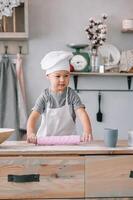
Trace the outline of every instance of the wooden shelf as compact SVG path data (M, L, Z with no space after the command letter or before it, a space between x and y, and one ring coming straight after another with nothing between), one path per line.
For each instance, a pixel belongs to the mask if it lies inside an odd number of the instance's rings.
M76 75L83 76L81 75L86 76L131 76L132 78L133 74L133 73L118 73L112 72L114 73L110 72L101 73L93 72L71 72L71 75Z
M133 73L110 73L104 72L106 73L89 72L71 72L71 74L73 77L74 83L74 87L76 91L111 91L115 92L117 91L122 92L120 91L124 92L128 91L133 92L133 90L131 90L131 85L133 74ZM104 77L102 76L106 77L110 76L115 77L127 77L128 90L127 88L127 90L113 89L79 89L77 88L78 82L78 77L80 76L91 76Z
M133 31L133 29L122 29L122 32L125 33L132 33Z

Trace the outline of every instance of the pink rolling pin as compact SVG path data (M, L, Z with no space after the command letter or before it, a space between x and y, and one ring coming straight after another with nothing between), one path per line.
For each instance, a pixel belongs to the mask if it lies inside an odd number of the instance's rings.
M38 136L37 139L37 144L40 145L62 145L69 144L67 145L72 144L80 144L80 136L78 135L72 135L68 136Z

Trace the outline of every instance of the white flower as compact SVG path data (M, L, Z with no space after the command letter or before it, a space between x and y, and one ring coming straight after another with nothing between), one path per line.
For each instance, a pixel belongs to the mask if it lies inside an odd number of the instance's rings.
M89 24L87 28L86 26L85 32L86 30L88 40L89 40L90 45L91 49L96 49L104 43L106 39L107 29L107 24L106 26L105 21L107 18L107 14L102 14L102 21L101 19L99 20L95 20L95 19L91 17L89 20Z
M108 16L105 12L104 14L103 12L102 17L104 20L107 19Z

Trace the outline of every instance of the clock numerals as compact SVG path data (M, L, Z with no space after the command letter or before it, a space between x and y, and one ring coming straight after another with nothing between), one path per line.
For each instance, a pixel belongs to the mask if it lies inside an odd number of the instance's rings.
M87 60L84 56L80 55L74 55L71 60L70 63L73 67L74 69L74 71L82 71L86 68L88 64Z
M73 58L71 60L71 64L73 67L75 72L76 71L82 71L87 65L88 64L86 59L81 55L77 55L73 56Z

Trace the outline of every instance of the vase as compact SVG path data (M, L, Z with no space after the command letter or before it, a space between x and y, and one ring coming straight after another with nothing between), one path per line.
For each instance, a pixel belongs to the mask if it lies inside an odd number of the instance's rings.
M99 61L98 50L97 49L93 49L91 52L91 64L92 72L98 72L99 71L98 66L99 68Z

